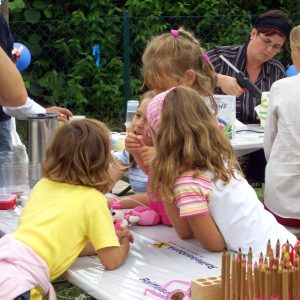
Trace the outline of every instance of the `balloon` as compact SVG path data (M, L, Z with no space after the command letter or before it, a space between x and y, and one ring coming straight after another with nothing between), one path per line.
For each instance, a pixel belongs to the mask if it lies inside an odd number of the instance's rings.
M298 72L294 65L292 65L294 64L290 65L286 71L286 74L288 77L293 76L298 74Z
M24 45L20 43L14 43L13 48L16 49L22 50L20 55L16 63L16 65L17 69L21 72L25 70L29 65L31 61L31 55L29 49Z

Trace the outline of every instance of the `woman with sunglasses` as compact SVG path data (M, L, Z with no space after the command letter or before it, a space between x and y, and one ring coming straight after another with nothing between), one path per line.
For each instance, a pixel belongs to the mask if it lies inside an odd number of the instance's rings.
M254 96L238 84L235 78L236 74L220 57L221 54L238 69L246 75L252 83L256 85L261 92L270 90L272 83L280 79L286 77L285 70L282 64L273 58L280 52L286 41L292 28L292 23L285 13L279 10L271 10L259 16L256 21L245 44L238 46L217 46L208 51L207 54L215 68L217 74L216 79L217 88L215 94L231 94L237 96L236 103L236 113L237 119L246 124L258 123L254 108L259 104L261 100L259 96ZM266 163L262 150L242 158L240 162L247 179L251 183L260 183L264 181L264 171Z

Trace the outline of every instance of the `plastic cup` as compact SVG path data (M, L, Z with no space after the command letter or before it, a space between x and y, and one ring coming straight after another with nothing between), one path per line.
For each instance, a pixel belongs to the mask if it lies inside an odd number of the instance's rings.
M125 122L124 124L126 129L126 133L130 133L132 130L132 122Z
M262 92L261 101L261 105L260 103L259 109L260 125L261 129L265 129L266 125L267 114L269 98L270 96L270 92Z
M12 163L13 161L13 152L7 151L1 151L0 154L0 193L3 192L4 188L4 175L2 171L2 165L6 163Z
M129 100L127 103L126 118L126 122L131 122L137 110L139 105L139 101L135 100Z
M2 173L4 177L4 193L21 194L19 195L26 193L32 189L35 184L40 180L41 174L40 163L4 163L2 166Z

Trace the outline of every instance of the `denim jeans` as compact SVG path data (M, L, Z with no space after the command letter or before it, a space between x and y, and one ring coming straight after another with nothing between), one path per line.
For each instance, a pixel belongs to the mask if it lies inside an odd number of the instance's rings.
M0 153L7 153L12 151L12 147L11 130L11 121L10 119L5 121L0 121ZM1 168L3 163L7 161L1 154L0 163L0 193L4 192L3 191L3 180L4 180Z
M5 151L12 151L12 147L11 130L11 119L4 121L0 121L0 152Z

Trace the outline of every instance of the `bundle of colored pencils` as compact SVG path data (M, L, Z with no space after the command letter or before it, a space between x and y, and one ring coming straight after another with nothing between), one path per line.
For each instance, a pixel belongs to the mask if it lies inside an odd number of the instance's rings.
M280 242L277 240L275 256L269 240L265 259L261 253L258 261L253 262L252 249L250 248L247 256L242 254L240 249L236 255L226 250L223 252L222 259L221 284L221 292L223 300L286 300L300 300L300 248L298 242L293 248L288 242L281 247Z

